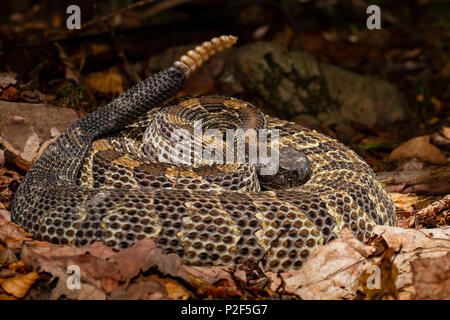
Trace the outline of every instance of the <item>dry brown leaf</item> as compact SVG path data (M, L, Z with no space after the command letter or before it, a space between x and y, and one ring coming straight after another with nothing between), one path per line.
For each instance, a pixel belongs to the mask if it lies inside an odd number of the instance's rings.
M450 60L448 61L447 61L443 68L441 70L440 74L445 77L450 77Z
M450 139L450 127L446 126L443 126L440 131L440 132L444 138Z
M389 157L389 161L402 161L413 158L416 158L422 161L431 163L436 164L447 164L447 159L441 150L430 143L430 135L416 137L403 143L393 150Z
M444 256L450 253L450 227L445 229L424 229L420 230L410 229L405 229L387 226L375 226L374 232L385 240L389 247L394 249L395 253L394 262L399 272L396 282L396 286L399 292L399 299L413 299L416 293L413 282L411 267L412 262L419 258L435 258Z
M31 271L31 269L29 266L25 265L23 261L18 261L16 262L12 262L12 263L8 265L8 268L14 271L21 273L26 273Z
M8 88L3 91L3 99L9 101L15 101L19 99L20 97L20 91L16 88L13 86L9 86Z
M62 298L82 300L86 299L93 300L99 300L106 299L106 294L100 289L100 285L98 280L89 277L84 269L86 265L80 268L81 274L80 289L72 289L67 285L70 275L67 271L69 265L75 265L74 261L81 256L85 256L86 248L78 248L61 245L54 245L47 243L36 241L32 242L26 242L23 247L21 257L24 262L40 272L46 272L52 275L52 277L58 279L56 285L52 290L50 295L50 299L58 299ZM80 258L79 263L87 262Z
M448 195L443 198L439 200L434 202L425 208L417 212L416 219L418 227L423 228L434 228L447 225L450 225L450 195Z
M445 256L436 258L418 259L412 262L413 284L416 290L416 299L450 300L450 253Z
M14 296L3 293L0 293L0 300L16 300L18 299L14 297Z
M17 250L21 248L23 241L31 240L31 235L24 230L13 223L2 219L0 219L0 241L6 245L13 250Z
M91 286L101 288L108 292L113 290L119 286L118 282L122 280L115 263L111 261L88 254L88 248L79 248L62 245L54 245L47 243L34 241L31 243L26 243L23 248L21 258L25 263L43 272L47 272L60 279L67 279L66 271L69 266L74 265L79 266L81 273L81 281ZM88 286L85 295L95 294L98 299L99 295L92 288ZM58 288L61 292L65 290L64 288Z
M394 206L396 210L398 226L404 228L409 228L414 227L416 207L419 198L417 195L410 193L404 193L406 194L392 192L394 193L389 193L391 198L394 203Z
M194 266L184 266L185 270L186 270L194 276L212 285L213 284L221 280L225 279L229 281L233 281L230 274L233 268L228 266L212 266L208 267Z
M376 225L374 228L374 233L380 236L385 240L389 247L394 249L395 251L410 252L419 249L435 248L438 247L443 249L444 251L450 249L450 227L443 229L424 229L420 230L399 228L382 225Z
M56 260L63 258L69 258L78 255L83 254L87 251L86 248L82 248L70 246L62 245L55 245L47 242L39 241L34 240L34 241L25 243L22 249L21 258L25 263L34 267L39 263L40 259L44 258Z
M116 289L109 294L109 299L116 300L154 300L167 299L169 298L166 291L166 287L162 283L150 280L142 280L127 286Z
M60 277L58 281L57 285L52 291L50 297L51 300L54 300L62 298L77 300L106 300L106 294L101 290L95 286L87 283L81 282L80 289L69 289L66 283L67 280L67 276L63 277Z
M359 279L362 271L366 269L370 263L367 258L375 249L360 242L356 238L348 229L344 229L341 233L340 238L333 241L324 246L320 247L313 252L311 256L305 263L300 270L291 273L284 277L285 287L286 292L297 295L303 299L351 299L355 298Z
M195 286L205 284L202 280L196 278L184 269L180 258L175 255L164 255L151 239L144 239L139 241L132 247L116 252L102 244L95 244L81 248L76 248L63 245L54 245L47 243L35 241L25 243L21 257L24 262L41 272L46 272L59 279L57 287L52 292L52 298L67 297L87 297L98 299L106 298L105 294L113 292L121 287L126 286L139 275L141 271L146 271L154 267L161 273L181 279ZM82 288L80 292L67 289L65 282L68 276L66 270L69 265L77 265L81 272L80 278ZM173 297L184 290L169 283L165 294L169 293L169 297ZM119 291L121 295L128 291L124 289Z
M155 243L147 237L135 243L132 247L123 250L117 253L108 260L112 261L116 263L120 273L125 281L129 281L134 277L138 275L141 270L143 271L148 270L153 267L156 267L162 274L180 278L190 283L195 283L202 280L197 279L188 273L183 267L181 259L175 254L164 255L161 249L157 248Z
M398 60L405 60L414 58L420 54L422 50L421 48L413 48L415 49L406 50L402 52L401 53L398 58L400 59Z
M167 296L171 299L177 299L186 300L189 298L194 298L193 294L187 290L184 286L177 281L173 279L169 278L162 278L155 274L151 274L147 279L164 284L167 294Z
M1 206L0 208L0 219L6 220L6 221L10 222L11 220L10 212L6 210L1 209Z
M410 212L414 212L417 208L417 204L421 198L417 195L412 193L391 193L389 194L394 204L396 210L400 210Z
M92 74L85 80L91 87L97 91L110 94L111 93L118 94L122 94L124 90L121 76L116 67L113 67L106 71L98 72Z
M34 271L24 275L18 275L14 277L0 280L0 285L4 290L6 292L13 295L18 298L23 298L33 284L39 277L37 272Z
M89 246L89 254L90 254L99 258L106 259L110 258L111 257L116 253L112 248L107 246L102 243L98 242L95 242Z
M0 278L9 278L15 276L17 273L15 271L8 269L3 269L5 268L1 269L0 270Z
M13 251L9 248L4 248L0 249L0 266L3 265L9 265L9 264L17 262L18 260Z
M385 226L376 226L374 230L375 234L384 241L384 245L377 249L377 245L380 241L371 240L372 245L365 245L360 242L348 230L344 230L340 238L316 249L300 270L280 275L285 282L284 289L287 293L295 294L304 299L355 299L359 294L364 293L370 298L384 298L413 299L416 294L412 278L411 263L418 258L433 258L440 257L450 254L450 228L419 230ZM367 281L371 275L374 275L378 267L380 282L380 290L368 291L361 286L361 281L368 287ZM377 256L382 248L381 258ZM273 285L280 285L274 281Z
M360 285L359 290L365 295L364 299L398 299L398 294L395 282L398 276L398 271L392 260L394 252L393 248L388 248L383 253L379 261L373 263L374 267L378 268L379 272L379 282L376 286L368 285L373 283L370 278L374 276L374 271L377 272L374 268L371 268L371 273L364 269L359 280Z
M236 281L232 278L233 269L235 268L228 266L211 266L207 267L195 266L184 266L185 269L194 276L202 280L211 285L209 288L201 285L199 286L202 292L204 289L210 296L218 298L240 297L244 294L242 292L238 287ZM243 283L246 283L246 278L245 271L234 271L234 276Z
M81 82L81 75L79 71L74 65L74 63L71 58L69 58L62 47L58 42L54 42L54 44L57 48L59 52L59 57L63 63L65 67L65 77L67 80L71 80L78 84L82 83Z

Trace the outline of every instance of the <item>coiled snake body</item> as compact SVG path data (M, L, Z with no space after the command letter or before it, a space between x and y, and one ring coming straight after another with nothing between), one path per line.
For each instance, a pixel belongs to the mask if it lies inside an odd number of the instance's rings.
M335 140L302 126L263 115L249 103L231 98L216 96L184 98L162 106L162 103L177 93L187 77L216 51L232 45L237 40L229 35L214 39L190 51L171 67L143 81L106 106L78 120L57 139L42 155L26 175L16 194L11 211L13 220L43 240L64 244L84 245L98 240L118 249L127 247L145 236L150 237L167 252L175 252L189 264L232 264L242 259L261 261L265 268L276 271L300 267L316 247L338 237L341 230L347 226L361 241L369 237L375 224L397 224L392 202L367 164L351 150ZM173 143L170 138L177 128L192 133L194 121L201 120L206 129L251 128L277 129L281 175L260 179L257 168L249 163L219 165L202 163L196 166L180 165L157 161L167 156ZM292 177L300 177L309 165L310 170L305 183L294 181Z

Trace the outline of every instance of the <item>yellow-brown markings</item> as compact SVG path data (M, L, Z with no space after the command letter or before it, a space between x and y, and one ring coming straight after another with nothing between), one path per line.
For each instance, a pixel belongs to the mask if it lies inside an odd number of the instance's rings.
M93 142L92 147L94 151L105 151L111 149L112 147L108 142L106 139L101 139Z
M113 164L121 165L126 167L129 168L135 168L143 164L142 163L142 162L132 159L129 155L125 154L119 158L112 161Z
M181 177L201 177L193 171L191 170L185 170L177 168L172 167L168 167L167 169L166 167L165 173L168 179L172 181L176 180L176 178Z
M189 109L196 106L200 105L200 102L198 98L192 98L178 102L178 105Z
M227 107L233 109L239 109L247 107L247 103L238 100L230 99L228 100L224 100L222 103Z

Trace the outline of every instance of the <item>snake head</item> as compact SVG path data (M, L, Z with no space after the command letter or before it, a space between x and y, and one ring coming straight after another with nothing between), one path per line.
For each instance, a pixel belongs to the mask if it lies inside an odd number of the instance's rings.
M311 164L305 153L300 150L289 147L284 148L280 148L279 153L278 170L273 174L261 174L262 167L257 168L259 182L263 190L273 190L290 188L294 188L304 184L309 180L313 173Z

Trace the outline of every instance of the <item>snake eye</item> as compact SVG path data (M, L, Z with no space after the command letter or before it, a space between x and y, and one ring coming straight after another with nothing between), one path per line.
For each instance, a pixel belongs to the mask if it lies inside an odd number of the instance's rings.
M299 150L290 147L279 149L279 163L278 170L273 174L261 174L262 168L258 168L258 177L262 190L271 190L291 188L297 187L306 183L312 175L312 167L305 153Z

